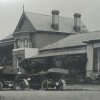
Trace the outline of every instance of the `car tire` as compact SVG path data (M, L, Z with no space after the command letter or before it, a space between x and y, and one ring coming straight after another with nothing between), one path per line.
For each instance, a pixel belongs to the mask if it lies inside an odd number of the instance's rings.
M3 88L3 84L0 80L0 90L4 89Z
M22 91L25 90L26 86L25 82L23 81L22 80L19 84L20 88Z
M44 80L41 85L42 90L47 90L48 88L48 84L47 80Z

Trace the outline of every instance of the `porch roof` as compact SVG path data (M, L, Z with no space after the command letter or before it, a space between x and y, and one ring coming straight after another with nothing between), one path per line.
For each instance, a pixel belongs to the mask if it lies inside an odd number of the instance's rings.
M94 42L98 40L100 41L100 31L97 31L93 32L85 33L83 34L71 35L65 38L54 43L40 49L40 51L46 50L44 51L48 50L62 48L70 47L81 46L86 46L87 44L85 43L90 41Z
M81 49L83 50L71 51L63 51L59 52L61 51L57 52L53 52L45 53L41 53L35 56L31 57L32 58L36 58L49 57L62 55L66 55L79 54L83 54L87 52L85 49Z
M11 40L7 41L2 41L4 42L0 41L0 47L5 47L10 45L14 45L14 40Z

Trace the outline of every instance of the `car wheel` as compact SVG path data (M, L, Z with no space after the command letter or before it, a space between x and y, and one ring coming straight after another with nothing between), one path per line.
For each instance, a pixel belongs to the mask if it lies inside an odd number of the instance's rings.
M0 80L0 90L4 89L3 88L3 84Z
M59 80L59 90L63 90L63 84L62 80Z
M47 90L48 88L48 84L47 80L44 80L41 85L42 90Z
M19 84L21 90L25 90L26 86L25 82L23 81L22 80Z

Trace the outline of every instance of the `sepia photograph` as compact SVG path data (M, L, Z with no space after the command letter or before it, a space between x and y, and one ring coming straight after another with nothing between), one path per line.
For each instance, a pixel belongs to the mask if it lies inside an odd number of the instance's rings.
M100 12L99 14L100 6L100 0L0 0L0 100L100 100Z

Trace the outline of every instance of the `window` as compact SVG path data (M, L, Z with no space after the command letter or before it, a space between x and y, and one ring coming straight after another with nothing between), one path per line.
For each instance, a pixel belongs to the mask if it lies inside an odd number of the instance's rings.
M18 39L16 39L16 48L20 48L20 40Z
M21 63L21 58L19 56L17 59L17 68L19 73L21 70L20 66L19 65L20 61Z
M22 48L23 46L23 41L22 41L18 39L16 41L16 48Z
M17 39L16 42L16 48L24 48L22 47L30 48L31 46L31 41L28 39L21 40Z
M31 41L28 39L24 39L24 47L30 48L31 46Z
M21 40L20 48L23 48L24 46L24 42L25 41Z
M28 39L25 39L24 42L24 47L28 47Z
M32 41L28 40L28 48L32 47L31 46L31 42Z

